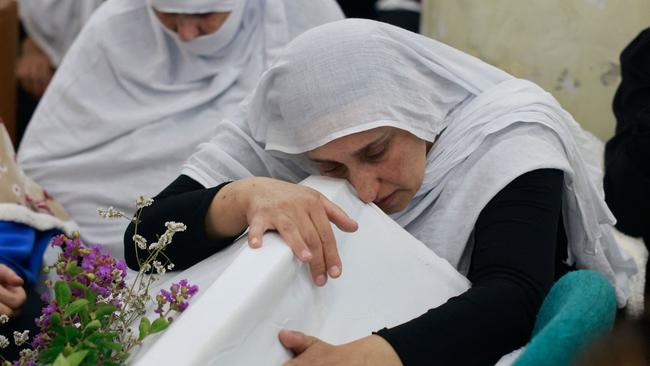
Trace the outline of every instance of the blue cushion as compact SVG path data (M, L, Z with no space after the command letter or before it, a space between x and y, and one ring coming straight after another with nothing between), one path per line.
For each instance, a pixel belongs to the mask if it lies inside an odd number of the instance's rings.
M566 366L571 365L582 349L595 338L611 329L615 318L616 308L616 297L614 289L607 279L602 275L596 272L585 270L569 272L554 285L544 301L538 314L533 332L533 337L522 354L516 361L514 366L532 366L543 365Z

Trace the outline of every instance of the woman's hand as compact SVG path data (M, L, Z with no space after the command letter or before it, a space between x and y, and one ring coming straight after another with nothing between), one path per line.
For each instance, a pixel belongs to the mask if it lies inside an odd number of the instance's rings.
M13 270L4 264L0 264L0 314L4 314L10 317L16 315L26 300L26 294L24 288L22 287L23 281Z
M50 61L48 57L30 38L26 38L23 42L21 56L18 58L16 68L16 76L22 88L35 98L40 98L45 91L53 75L54 71Z
M373 335L345 344L338 346L333 346L318 339L295 331L282 330L279 334L279 338L284 347L292 351L296 357L286 363L282 366L311 366L328 365L371 366L402 366L400 359L389 343L379 336Z
M214 198L206 218L207 233L209 237L216 238L236 235L248 225L249 229L248 238L249 245L253 248L259 248L262 244L263 234L270 229L278 231L298 259L309 264L314 282L321 287L326 283L328 275L333 278L339 277L342 271L342 267L330 221L345 232L353 232L358 228L357 223L346 215L344 211L317 191L311 188L270 178L256 177L233 182L223 187Z

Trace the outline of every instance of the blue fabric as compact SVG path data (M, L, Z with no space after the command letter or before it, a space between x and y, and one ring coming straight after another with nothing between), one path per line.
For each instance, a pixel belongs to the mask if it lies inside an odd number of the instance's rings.
M565 366L572 365L576 356L595 338L611 329L615 318L616 308L616 297L614 289L604 276L596 272L585 270L581 270L568 273L555 284L544 301L537 317L532 339L522 354L515 362L514 366L540 366L544 365Z
M0 262L10 267L21 277L28 283L32 283L36 282L40 273L43 254L52 237L53 237L61 232L56 229L45 231L38 231L27 225L6 221L0 221Z

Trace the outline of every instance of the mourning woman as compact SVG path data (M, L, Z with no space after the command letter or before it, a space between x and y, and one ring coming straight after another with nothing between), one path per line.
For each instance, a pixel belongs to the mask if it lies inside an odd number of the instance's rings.
M179 234L166 254L182 269L228 246L246 228L249 246L260 248L264 231L277 230L298 258L309 265L315 285L322 286L345 273L345 264L339 259L330 223L346 231L355 231L358 224L316 190L295 184L312 173L349 180L363 202L374 203L400 225L469 278L473 285L468 291L406 323L336 347L298 332L281 331L279 341L297 355L291 365L480 365L494 363L502 355L524 345L529 338L539 306L555 280L572 267L587 268L602 272L616 289L620 307L628 298L627 279L637 268L622 255L610 232L613 219L596 184L595 167L586 165L579 147L584 132L550 95L529 81L521 80L434 40L385 24L363 20L345 20L314 28L293 41L264 75L237 117L223 124L218 134L189 159L180 176L157 197L153 206L145 210L139 230L152 239L165 220L185 221L189 231ZM128 264L137 268L132 227L125 233L125 251Z
M112 206L124 212L133 212L135 199L142 194L156 194L178 175L182 165L201 142L209 140L219 129L220 121L232 115L243 98L253 89L262 73L282 47L303 31L326 22L341 19L343 15L334 0L112 0L106 2L95 11L65 56L30 123L18 153L18 159L24 171L60 202L79 225L82 238L90 244L104 244L117 258L122 257L122 236L127 223L118 220L106 221L97 216L97 208Z

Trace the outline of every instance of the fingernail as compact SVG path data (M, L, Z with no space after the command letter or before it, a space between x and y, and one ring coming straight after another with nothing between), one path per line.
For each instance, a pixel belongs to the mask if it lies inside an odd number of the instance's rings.
M316 285L321 286L322 286L326 283L326 279L327 280L325 275L319 275L316 279L315 281Z
M304 249L301 253L300 255L303 261L309 261L312 257L312 255L310 251L306 249Z
M250 242L250 246L254 248L258 247L259 239L255 237L256 238L252 238Z
M332 266L331 266L328 272L331 277L338 277L341 273L341 272L340 268L336 265Z

